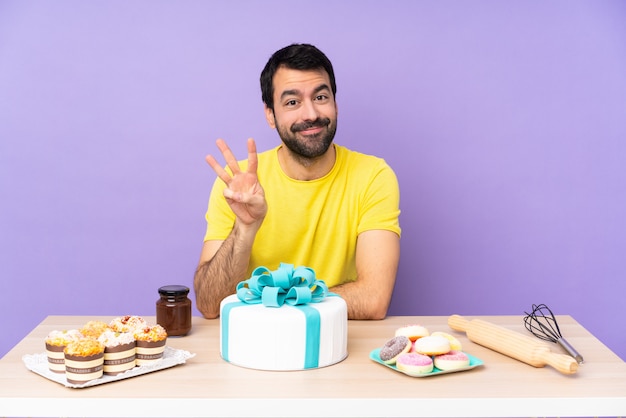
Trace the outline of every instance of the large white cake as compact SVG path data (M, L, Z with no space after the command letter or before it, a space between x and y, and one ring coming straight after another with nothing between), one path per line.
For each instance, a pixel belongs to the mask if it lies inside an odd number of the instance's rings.
M319 302L292 306L287 304L277 307L267 307L262 304L249 304L241 301L237 295L232 295L221 301L220 314L220 352L223 359L236 365L254 369L278 371L311 369L328 366L339 362L347 357L347 307L345 301L337 295L329 295Z

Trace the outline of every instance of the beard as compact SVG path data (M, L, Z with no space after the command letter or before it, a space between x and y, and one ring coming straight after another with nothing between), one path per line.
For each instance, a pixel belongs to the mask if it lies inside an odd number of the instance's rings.
M303 160L312 160L324 155L332 143L336 132L336 119L333 124L329 118L318 118L313 121L294 124L289 128L279 125L275 119L278 133L283 143L291 153ZM326 128L314 135L297 135L302 131L313 127L319 127Z

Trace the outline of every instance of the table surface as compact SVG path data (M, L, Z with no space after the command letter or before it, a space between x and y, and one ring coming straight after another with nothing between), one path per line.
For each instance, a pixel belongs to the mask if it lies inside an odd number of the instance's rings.
M67 388L28 370L21 357L44 352L44 339L50 331L79 328L89 320L109 321L114 317L96 316L49 316L0 360L0 416L341 416L594 416L626 416L626 363L570 316L557 316L563 336L586 360L575 374L565 375L550 366L536 368L471 342L464 333L450 330L445 316L418 316L390 317L381 321L349 321L348 358L338 364L323 368L303 371L275 372L247 369L224 362L219 353L219 321L193 317L193 329L188 336L168 339L168 346L196 354L184 364L144 375L83 389ZM368 355L392 337L397 327L418 322L430 330L447 332L460 339L464 351L482 360L485 364L470 370L421 378L410 377L372 361ZM466 316L468 320L481 319L527 335L521 316ZM564 353L557 344L550 344L553 352ZM154 324L155 317L144 317Z

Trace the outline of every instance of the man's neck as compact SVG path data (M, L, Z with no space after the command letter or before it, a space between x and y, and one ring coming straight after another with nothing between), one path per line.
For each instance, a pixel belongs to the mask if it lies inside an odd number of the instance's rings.
M336 150L334 144L321 156L313 159L303 157L294 153L285 146L281 146L278 150L278 160L282 169L287 176L295 180L305 181L309 181L321 178L331 171L336 161Z

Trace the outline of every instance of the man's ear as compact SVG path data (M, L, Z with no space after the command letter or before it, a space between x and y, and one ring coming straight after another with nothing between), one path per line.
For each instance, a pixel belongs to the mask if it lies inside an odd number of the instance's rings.
M264 107L266 119L268 124L272 129L276 129L275 117L274 116L274 111L271 109L266 105L265 104L265 109Z

